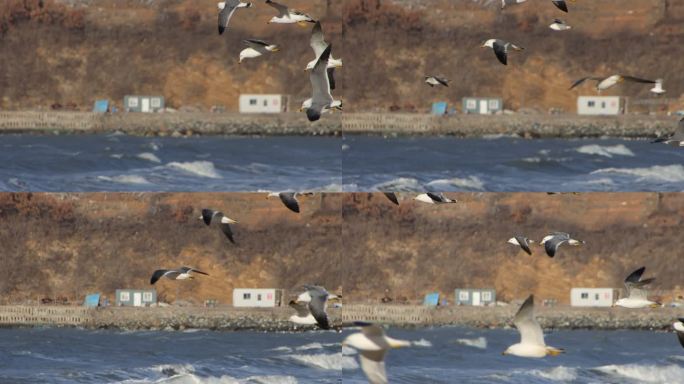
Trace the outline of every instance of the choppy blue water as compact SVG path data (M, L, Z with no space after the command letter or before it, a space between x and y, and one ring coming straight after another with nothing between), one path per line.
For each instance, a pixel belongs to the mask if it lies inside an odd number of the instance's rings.
M56 136L24 135L4 135L0 139L0 191L43 191L66 192L107 191L251 191L268 190L277 191L290 189L301 190L341 190L341 139L329 137L223 137L161 138L139 137L113 134L108 135Z
M447 137L388 138L352 136L344 138L343 155L344 189L351 191L361 190L416 191L430 190L441 191L538 191L542 192L601 191L684 191L684 150L643 140L603 139L539 139L531 140L509 137L494 137L487 139L462 139Z
M141 332L89 331L73 329L2 329L0 333L0 383L239 383L365 383L354 350L345 348L342 352L340 342L349 333L319 332L293 334L281 333L273 334L249 332ZM391 351L386 359L390 383L644 383L684 383L684 352L674 334L643 331L557 331L546 335L547 344L567 349L565 355L540 359L525 359L501 355L502 350L519 339L515 330L477 330L457 328L436 328L411 330L391 329L387 331L391 336L412 341L413 347Z

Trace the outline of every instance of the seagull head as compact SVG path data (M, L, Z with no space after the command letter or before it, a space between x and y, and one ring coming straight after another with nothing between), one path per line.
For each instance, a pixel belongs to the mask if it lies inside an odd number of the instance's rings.
M491 39L484 41L482 45L481 44L481 48L485 48L490 47L488 48L493 48L493 44L494 46L495 39Z

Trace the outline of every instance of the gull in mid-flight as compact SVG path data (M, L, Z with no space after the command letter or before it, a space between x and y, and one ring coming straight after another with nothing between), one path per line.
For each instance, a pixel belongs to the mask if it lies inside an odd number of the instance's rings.
M278 52L280 48L277 45L271 44L262 40L254 39L247 39L242 42L249 47L240 52L239 63L246 59L256 58L270 52Z
M421 202L431 204L437 204L456 203L457 201L453 199L450 199L446 197L441 193L429 192L417 195L414 199Z
M203 209L199 218L201 220L209 227L212 223L218 223L218 225L221 230L231 243L235 243L232 230L229 224L236 224L236 221L225 216L222 212L209 209Z
M664 137L656 139L651 143L663 143L679 147L684 145L684 117L679 121L677 129L674 134L668 137Z
M239 0L226 0L226 1L218 3L219 14L218 17L218 30L219 34L223 34L228 27L229 22L235 11L239 8L248 8L252 6L252 3L244 3Z
M507 241L508 243L519 246L525 252L531 256L532 252L529 245L534 243L534 241L527 238L528 237L518 235L511 238Z
M310 74L310 81L312 88L312 95L310 102L305 100L306 108L306 114L309 121L312 122L319 120L322 114L337 106L341 108L341 102L336 104L331 93L332 84L329 71L333 71L335 69L327 69L327 65L331 52L332 46L328 45L319 58Z
M354 325L361 327L361 332L352 334L346 337L342 344L355 349L359 351L361 368L366 376L370 384L386 384L388 382L385 364L385 355L391 349L408 347L412 344L408 341L394 339L387 336L381 326L370 323L362 322L355 322Z
M647 299L647 291L643 288L647 285L653 282L656 278L641 279L646 267L641 267L630 274L624 281L625 288L626 288L628 297L619 299L615 302L614 306L618 306L633 309L650 307L654 308L662 306L658 303Z
M562 349L551 347L545 344L543 331L541 327L534 317L534 296L530 295L521 306L514 318L513 323L520 333L521 338L519 343L509 346L503 353L503 355L511 355L530 358L541 358L549 355L556 356L564 352Z
M667 92L663 88L663 79L657 79L656 78L654 87L649 90L649 91L657 96L659 96Z
M625 75L616 74L608 77L598 77L590 76L578 79L572 84L569 90L571 90L588 80L592 80L597 82L596 89L599 93L612 87L620 83L627 81L641 83L655 84L657 82L655 80L651 80L634 77Z
M289 306L297 311L296 315L290 317L290 321L299 324L309 325L318 324L319 327L325 330L330 329L329 319L326 311L327 307L327 301L330 299L339 299L342 297L329 293L323 286L305 285L304 287L306 291L298 296L297 300L290 301Z
M429 75L424 77L425 79L425 83L426 83L432 87L439 85L446 87L448 87L449 80L443 77L439 76L433 76Z
M285 206L292 211L296 213L300 213L299 201L298 201L297 197L302 195L309 196L314 194L312 193L285 192L272 192L267 195L267 198L278 197Z
M489 39L483 43L481 47L484 48L488 47L492 48L497 58L502 64L507 65L507 56L510 49L518 51L524 50L525 49L514 44L503 40L497 39Z
M196 273L205 275L209 275L208 274L193 268L187 267L183 267L173 270L161 269L154 271L149 284L154 285L161 277L167 278L173 280L178 280L193 279L192 273Z
M321 24L318 20L312 30L312 34L310 40L310 47L314 50L315 58L307 64L305 70L309 70L313 69L318 60L325 49L327 48L328 44L325 40L324 35ZM327 68L330 69L338 68L343 66L343 63L341 59L334 59L331 54L328 60Z
M543 245L548 256L550 257L554 257L560 245L567 243L568 245L577 246L585 244L585 241L574 239L567 233L561 232L555 232L544 237L540 243L540 245Z
M270 0L266 0L265 4L269 5L278 11L278 16L274 16L268 23L272 23L289 24L297 23L301 26L305 26L307 22L308 23L314 23L316 22L313 18L308 15L293 9L289 9L287 6L274 2Z
M551 30L560 31L565 31L571 29L572 27L567 24L567 23L560 19L554 19L554 22L549 26Z

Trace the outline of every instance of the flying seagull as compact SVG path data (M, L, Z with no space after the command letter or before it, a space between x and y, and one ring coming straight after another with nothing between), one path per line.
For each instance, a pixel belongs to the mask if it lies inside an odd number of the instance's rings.
M237 0L226 0L226 1L218 3L219 14L218 17L218 31L220 35L223 34L228 27L229 22L235 11L239 8L248 8L252 6L252 2L244 3Z
M519 4L523 3L528 0L501 0L502 5L500 9L504 9L506 6Z
M314 325L318 323L311 313L308 307L311 300L311 296L307 290L298 296L296 300L291 300L288 305L295 310L296 314L291 316L289 319L292 323L303 325Z
M502 64L507 65L507 57L509 49L512 49L518 51L524 50L525 49L514 44L503 40L497 39L489 39L483 43L481 47L484 48L488 47L492 48L497 58Z
M668 137L659 138L651 142L653 143L663 143L678 147L680 146L684 146L684 117L679 121L677 129L674 134Z
M262 40L254 39L247 39L242 42L249 47L240 52L239 63L246 59L256 58L270 52L278 52L280 48L279 49L278 45L271 44Z
M542 245L544 245L546 253L550 257L554 257L560 245L567 242L568 244L574 246L578 246L586 243L581 240L577 240L572 238L568 233L560 232L555 232L544 237L540 243Z
M205 275L209 275L208 274L193 268L187 267L181 267L181 268L173 270L160 269L155 271L152 276L150 282L151 285L154 285L160 278L164 277L173 280L180 280L191 279L195 278L190 273L196 273Z
M278 11L278 16L274 16L268 23L272 23L289 24L297 23L301 26L305 26L307 22L312 23L317 22L311 17L303 13L293 9L289 9L286 5L279 4L270 0L266 0L265 4L269 5Z
M547 346L544 341L543 331L541 327L534 317L534 296L530 295L521 306L514 318L513 323L520 333L521 339L519 343L510 346L502 353L505 355L512 355L521 357L536 358L541 358L549 355L556 356L564 352L562 349Z
M313 50L315 55L315 59L309 62L304 70L309 70L313 69L321 55L328 45L325 40L324 35L321 24L318 20L312 30L312 34L310 40L310 45ZM343 66L342 60L333 58L331 54L328 61L327 68L330 69L341 67Z
M667 92L663 88L663 79L657 79L656 78L654 87L649 90L649 91L657 96L659 96Z
M448 87L449 80L439 76L433 76L429 75L424 77L425 79L425 83L426 83L432 87L436 86L437 85L441 85L445 87Z
M567 4L565 0L551 0L552 2L556 7L564 12L568 13L569 10L568 9Z
M396 205L399 205L399 201L397 196L396 193L392 192L383 192L383 193L390 201Z
M507 242L511 244L519 246L519 247L529 255L532 255L532 252L530 248L530 244L534 243L534 241L527 238L528 237L518 235L509 239Z
M677 334L680 343L684 348L684 318L679 318L678 321L673 324L673 327Z
M560 19L554 19L554 22L549 26L551 30L560 31L565 31L571 29L572 27L570 26L564 21Z
M355 322L354 325L361 327L361 332L352 334L346 337L342 344L343 346L347 346L358 350L360 357L360 365L370 384L384 384L388 383L384 358L386 354L389 350L395 348L408 347L412 344L408 341L395 339L388 337L381 326L365 322Z
M199 218L199 219L203 220L206 225L209 226L213 223L218 223L221 230L225 235L231 243L235 243L232 230L229 224L236 224L236 221L225 216L222 212L209 209L203 209Z
M319 58L316 64L310 74L310 80L312 87L312 95L310 104L306 109L306 114L309 121L313 122L320 119L321 114L333 108L334 99L331 93L331 87L329 75L327 68L327 64L331 53L332 46L328 45Z
M426 193L420 194L415 197L414 200L430 204L437 204L456 203L457 201L446 197L441 193L428 192Z
M323 286L309 285L305 285L304 288L306 291L298 296L298 300L291 301L289 305L297 311L297 315L290 318L291 321L299 324L318 324L319 327L325 330L330 329L329 319L326 311L328 299L342 298L341 296L330 294ZM315 319L313 323L311 322L311 318Z
M597 82L596 89L599 93L604 90L606 90L616 85L625 81L629 81L639 83L645 83L654 84L657 82L653 80L644 79L625 75L616 74L605 78L599 77L595 77L591 76L578 79L572 84L569 90L571 90L588 80L592 80Z
M300 213L300 209L298 200L298 196L309 196L314 194L312 193L285 192L272 192L267 195L267 198L278 197L285 206L292 211L296 213Z
M626 288L628 297L617 300L614 305L632 309L650 307L654 308L660 306L660 304L656 302L650 301L647 298L647 291L643 288L647 285L653 282L656 278L641 279L646 267L641 267L630 274L624 281L625 288Z

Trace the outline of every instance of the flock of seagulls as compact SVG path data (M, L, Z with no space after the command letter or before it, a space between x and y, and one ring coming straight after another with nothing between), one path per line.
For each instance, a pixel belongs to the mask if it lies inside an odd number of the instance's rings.
M267 23L284 24L297 24L304 27L310 24L314 24L310 40L310 45L314 52L315 58L306 65L305 70L310 71L309 78L311 84L312 96L303 102L299 112L305 112L308 120L312 122L318 121L323 114L337 110L342 110L343 104L341 100L335 100L332 95L332 91L336 88L334 73L335 69L342 67L343 63L341 59L334 58L332 54L332 45L326 42L321 23L305 13L292 9L285 5L269 0L264 3L277 11L277 16L273 16ZM242 63L245 59L254 59L269 53L278 52L280 46L258 39L246 39L242 41L247 47L240 52L238 63ZM233 0L218 3L219 14L218 21L219 34L223 34L227 30L231 18L238 8L251 8L253 3L244 3L237 0Z

